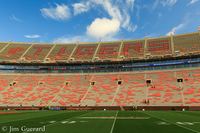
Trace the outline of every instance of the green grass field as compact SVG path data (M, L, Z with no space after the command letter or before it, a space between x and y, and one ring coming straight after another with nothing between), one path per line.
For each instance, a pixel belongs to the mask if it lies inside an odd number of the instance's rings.
M200 133L200 112L194 112L162 111L116 111L19 111L13 114L3 114L1 111L0 118L0 133L18 133L22 132L27 133L39 132L50 133Z

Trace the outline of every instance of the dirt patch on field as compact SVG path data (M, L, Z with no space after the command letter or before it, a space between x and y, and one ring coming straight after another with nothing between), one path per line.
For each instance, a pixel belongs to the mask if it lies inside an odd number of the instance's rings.
M11 114L16 114L18 112L13 112L15 111L11 112L0 112L0 115Z

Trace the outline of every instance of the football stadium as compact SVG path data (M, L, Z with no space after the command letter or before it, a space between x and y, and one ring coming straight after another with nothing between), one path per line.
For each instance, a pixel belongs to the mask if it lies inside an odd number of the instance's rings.
M200 60L199 56L200 46L200 32L139 40L131 40L115 42L111 42L68 44L53 44L21 43L1 43L0 54L1 63L0 68L0 94L1 124L5 126L1 130L17 132L20 125L24 125L28 126L33 125L36 127L46 126L46 132L50 133L59 130L59 132L84 132L88 133L97 132L101 133L114 132L157 132L158 129L163 132L174 132L179 133L200 132L200 119L198 110L200 110ZM27 132L32 129L27 128Z
M18 1L2 0L0 4L0 125L0 133L200 133L200 28L196 30L200 22L199 5L200 0L185 0L185 7L183 1L175 0L157 0L149 2L136 0L101 0L82 0L73 2L65 1L30 1L22 0L22 4ZM71 35L71 39L61 36L61 34ZM177 26L171 29L170 32L166 32L173 24ZM80 33L80 36L76 36L76 32ZM55 39L58 35L62 38ZM37 32L39 34L28 34ZM147 12L142 14L142 10ZM68 28L63 27L68 24ZM86 30L83 34L82 29Z

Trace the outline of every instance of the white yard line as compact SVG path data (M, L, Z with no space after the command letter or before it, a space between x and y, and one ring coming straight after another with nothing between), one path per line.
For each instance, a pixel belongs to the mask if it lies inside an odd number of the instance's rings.
M115 119L114 120L111 128L110 133L113 133L114 128L117 117L118 113L118 110L115 116Z
M62 121L57 121L53 123L45 125L44 124L45 128L59 123L60 122L73 119L74 118L86 115L87 114L92 112L86 112L88 113L84 113L82 114L77 116L73 116L69 118L61 120ZM28 133L27 130L26 132L22 132L24 133Z
M60 122L72 119L74 118L83 116L89 113L92 113L90 112L86 112L88 113L84 113L80 115L71 117L67 119L64 119L60 121L58 121L54 123L45 125L46 127L54 125L59 123Z
M185 129L191 131L195 133L200 133L200 131L195 130L181 125L177 124L167 120L154 116L144 112L142 113L146 114L150 116L158 119L172 124Z

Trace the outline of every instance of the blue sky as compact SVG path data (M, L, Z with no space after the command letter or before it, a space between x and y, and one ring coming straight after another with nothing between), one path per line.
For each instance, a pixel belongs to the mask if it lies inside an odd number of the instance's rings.
M200 0L0 0L0 41L36 42L60 43L60 42L64 43L82 41L80 42L97 41L107 41L131 39L137 39L147 37L154 37L163 36L171 34L177 34L197 31L197 27L200 26Z

